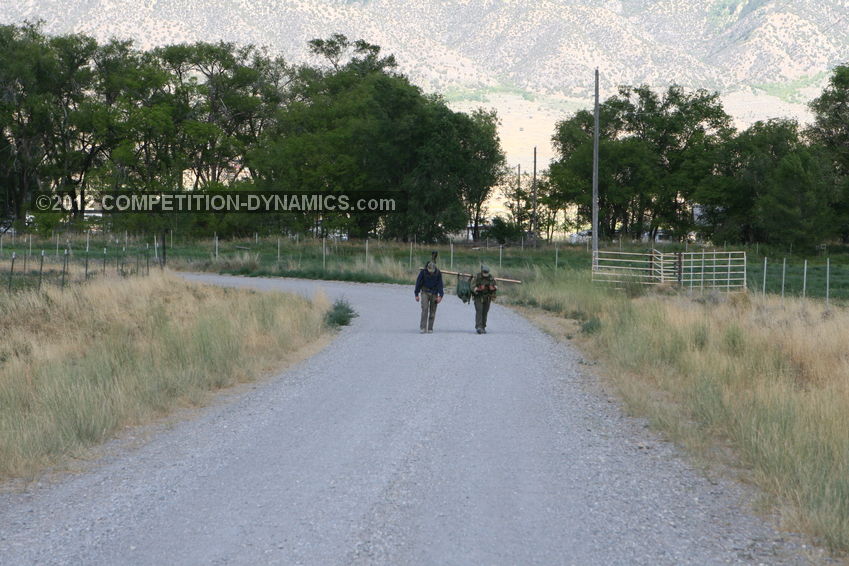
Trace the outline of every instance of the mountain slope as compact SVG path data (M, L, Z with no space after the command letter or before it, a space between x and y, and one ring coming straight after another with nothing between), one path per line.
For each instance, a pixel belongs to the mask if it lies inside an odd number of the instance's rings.
M849 60L849 3L844 0L711 0L697 3L686 0L609 0L597 3L586 0L435 0L418 3L394 0L81 0L71 3L53 0L0 0L0 23L44 20L47 32L84 32L104 40L111 36L134 39L142 47L179 42L227 40L268 46L292 61L309 61L305 42L337 32L372 42L395 54L402 70L426 90L444 93L456 106L495 105L506 120L519 123L535 116L548 124L543 140L523 140L518 126L510 143L546 143L555 117L589 103L594 67L601 69L603 95L612 94L620 84L680 85L721 91L740 124L780 114L807 119L804 102L820 90L832 66Z

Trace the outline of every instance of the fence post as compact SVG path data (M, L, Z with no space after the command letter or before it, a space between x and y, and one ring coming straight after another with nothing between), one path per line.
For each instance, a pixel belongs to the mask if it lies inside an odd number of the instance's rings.
M454 239L450 240L450 269L453 270L454 247L453 241L453 240Z
M45 252L41 249L40 260L39 274L38 285L37 290L40 291L42 283L43 268Z
M785 289L786 267L786 256L783 260L781 290L781 294L782 298L784 297L785 293Z
M502 266L503 248L503 245L499 245L499 270ZM557 261L555 258L555 268L556 266Z
M730 293L731 289L731 254L726 251L725 254L726 254L727 276L727 292ZM747 277L744 274L744 289L748 289Z
M803 285L802 296L804 299L806 296L807 270L807 266L808 262L806 258L806 260L804 260L803 281Z
M766 287L767 275L767 258L765 255L764 260L763 275L762 294L765 298Z
M86 235L86 253L90 252L89 251L89 244L90 238L90 234L87 230Z
M827 258L826 273L826 307L828 310L829 306L830 284L830 258Z
M365 243L365 255L366 265L370 264L369 263L369 239L367 236Z
M676 260L677 282L680 287L683 283L683 256L682 252L676 252Z
M277 262L279 265L280 259L280 238L278 235L277 240Z
M14 268L16 256L16 252L12 252L11 257L11 265L9 274L8 285L8 291L11 292L12 288L12 284Z
M107 253L107 249L105 246L103 249L103 259L102 274L104 277L106 273Z
M324 236L322 242L322 252L323 266L323 270L326 270L326 236Z
M214 255L215 259L218 259L219 253L219 248L217 232L215 233L214 234Z
M409 269L412 269L413 263L413 243L411 240L410 244L409 261Z
M87 282L89 275L89 257L88 252L87 250L85 257L85 279Z
M63 268L61 282L61 287L64 291L67 270L68 258L68 252L67 247L64 252L63 263Z

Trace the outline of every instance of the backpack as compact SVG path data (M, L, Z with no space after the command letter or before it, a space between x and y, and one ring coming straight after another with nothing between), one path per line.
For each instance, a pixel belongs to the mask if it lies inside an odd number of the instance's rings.
M471 287L469 279L462 277L458 276L458 279L456 291L457 296L464 302L462 303L468 303L471 299Z

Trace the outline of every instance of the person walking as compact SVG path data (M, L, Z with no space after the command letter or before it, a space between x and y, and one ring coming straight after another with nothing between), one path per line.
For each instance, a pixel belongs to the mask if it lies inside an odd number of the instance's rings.
M424 268L420 270L416 283L415 290L415 300L421 303L420 333L432 333L437 306L441 301L444 295L443 281L441 272L433 261L429 261Z
M475 325L477 334L486 334L487 317L491 302L495 300L497 289L495 280L490 271L488 266L482 265L479 273L475 275L471 283L473 297L475 308Z

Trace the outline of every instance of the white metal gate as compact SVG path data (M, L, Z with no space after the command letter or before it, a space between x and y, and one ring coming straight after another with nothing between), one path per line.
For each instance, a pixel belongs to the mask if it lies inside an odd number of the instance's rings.
M643 253L608 251L600 251L593 259L592 275L593 281L613 283L634 283L650 285L672 284L690 288L701 288L718 289L726 291L745 291L747 283L746 272L746 251L670 252L666 253L653 249L649 252Z

